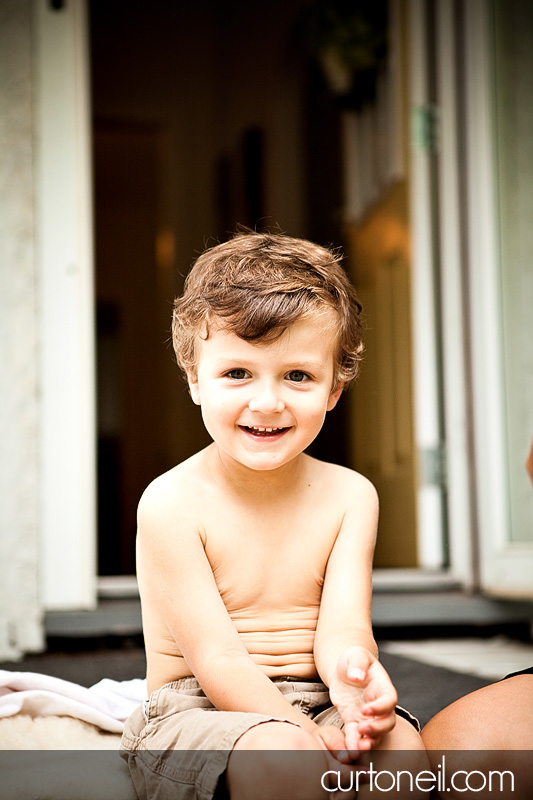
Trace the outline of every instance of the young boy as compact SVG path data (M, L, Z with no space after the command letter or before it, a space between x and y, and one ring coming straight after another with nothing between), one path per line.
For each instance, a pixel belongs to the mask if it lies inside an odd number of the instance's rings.
M373 485L355 471L316 460L304 452L319 433L326 415L357 372L362 350L360 304L335 254L312 243L278 234L245 233L207 251L197 259L174 310L173 339L177 360L186 375L193 400L200 408L213 444L156 479L144 492L138 511L138 581L141 595L150 698L127 722L122 746L140 757L143 751L197 750L180 780L198 784L190 796L212 796L223 774L231 797L257 797L257 786L232 767L237 750L262 750L264 771L273 782L268 751L321 751L323 772L335 755L346 762L377 746L402 750L423 748L416 727L396 710L396 691L378 659L371 628L371 570L379 506ZM146 786L146 761L129 756L135 781ZM271 797L297 796L285 777L271 787ZM320 782L305 787L307 798L320 795ZM221 756L205 765L206 751L218 751Z

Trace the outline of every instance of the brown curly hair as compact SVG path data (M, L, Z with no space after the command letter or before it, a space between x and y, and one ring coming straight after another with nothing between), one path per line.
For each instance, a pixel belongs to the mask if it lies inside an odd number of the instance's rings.
M334 374L334 389L341 383L347 384L356 377L363 349L362 338L361 305L354 289L341 265L342 255L311 242L282 234L246 232L237 234L228 241L206 250L196 261L186 279L183 294L175 300L172 324L173 345L178 364L186 375L196 376L196 337L208 339L210 327L218 321L226 328L244 340L255 342L274 340L298 319L330 309L334 309L337 329L337 345Z

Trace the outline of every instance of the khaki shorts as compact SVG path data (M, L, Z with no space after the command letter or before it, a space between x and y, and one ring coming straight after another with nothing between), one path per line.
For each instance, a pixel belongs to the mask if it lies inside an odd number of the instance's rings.
M226 770L228 759L238 739L254 726L265 722L286 720L257 713L218 711L207 698L195 678L190 677L169 683L152 693L149 699L132 714L126 722L121 744L122 755L128 762L132 778L140 799L161 800L167 797L176 800L212 800L220 778ZM334 725L342 729L342 720L336 708L332 706L327 688L323 683L284 677L272 680L289 703L311 718L319 725ZM408 718L416 727L417 723L408 713L398 708L398 713Z

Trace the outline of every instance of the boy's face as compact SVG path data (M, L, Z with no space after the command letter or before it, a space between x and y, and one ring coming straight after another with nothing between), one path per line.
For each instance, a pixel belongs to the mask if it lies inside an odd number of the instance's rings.
M285 465L301 453L314 439L321 429L327 411L334 407L342 391L342 385L332 392L336 335L332 312L298 320L279 338L269 343L250 343L222 327L211 330L208 339L198 341L198 370L196 379L188 378L193 401L201 406L204 423L221 454L253 470L271 470Z

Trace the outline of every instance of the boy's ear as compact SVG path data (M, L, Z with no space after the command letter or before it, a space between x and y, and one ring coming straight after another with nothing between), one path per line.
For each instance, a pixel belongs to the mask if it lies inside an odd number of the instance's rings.
M328 399L327 408L326 410L329 411L333 409L336 405L341 395L344 388L344 383L340 383L330 395Z
M200 393L198 380L196 375L194 376L188 372L187 377L191 398L196 405L201 405Z

